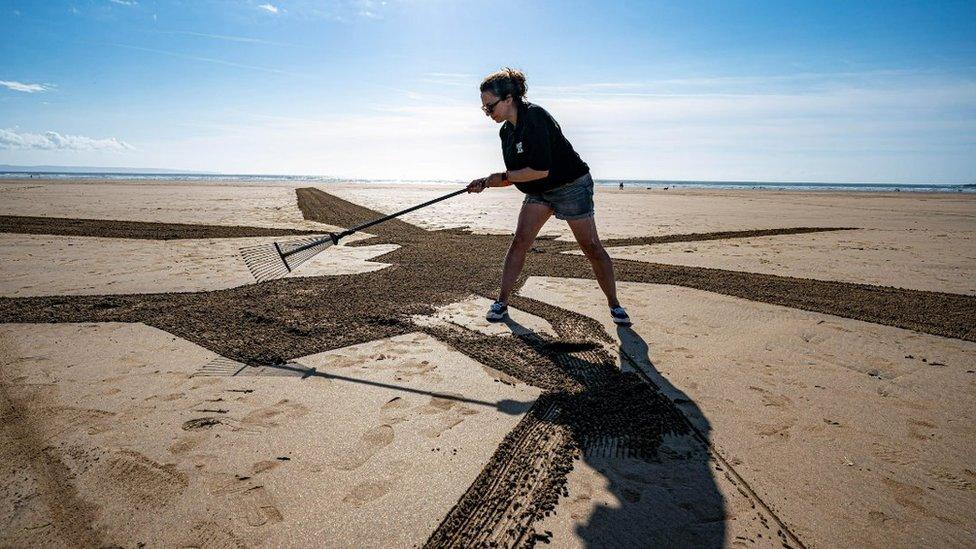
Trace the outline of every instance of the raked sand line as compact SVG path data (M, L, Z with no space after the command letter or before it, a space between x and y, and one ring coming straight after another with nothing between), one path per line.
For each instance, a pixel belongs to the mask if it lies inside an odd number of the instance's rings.
M280 236L310 234L322 234L322 231L239 226L204 225L173 223L162 223L97 219L78 219L49 217L0 215L0 233L52 235L159 240L186 239L238 238L264 236Z
M707 241L675 241L671 243L633 243L607 249L613 258L696 267L704 267L787 276L972 295L976 294L976 237L956 232L950 242L945 233L935 235L908 231L886 231L874 229L823 233L800 236L768 235L751 235L747 238ZM566 253L579 253L577 249ZM966 241L971 242L966 250Z
M677 234L653 236L620 238L600 239L606 248L616 247L676 243L697 242L716 240L731 240L769 236L796 235L811 233L821 233L837 231L860 230L856 228L840 227L789 227L785 228L747 230L741 231L723 231L704 233ZM566 251L579 252L577 243L548 239L544 239L539 250L558 252Z

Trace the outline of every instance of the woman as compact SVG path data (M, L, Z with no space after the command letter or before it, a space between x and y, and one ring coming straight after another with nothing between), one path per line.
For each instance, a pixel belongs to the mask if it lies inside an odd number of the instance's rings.
M617 298L611 259L600 242L594 220L593 183L589 169L563 135L559 125L543 108L525 101L526 87L524 73L507 67L486 77L480 87L483 111L496 122L503 123L500 132L503 155L507 171L472 181L468 187L468 192L480 192L489 187L503 187L513 184L526 195L522 205L514 238L506 256L498 299L492 304L486 316L489 321L503 320L507 313L507 301L513 286L524 265L525 257L541 228L552 214L568 223L581 249L591 264L600 286L606 296L613 321L621 325L630 325L630 320Z

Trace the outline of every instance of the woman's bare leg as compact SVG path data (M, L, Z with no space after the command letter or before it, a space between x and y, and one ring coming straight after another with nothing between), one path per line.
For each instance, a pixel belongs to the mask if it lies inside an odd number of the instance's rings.
M498 300L507 303L511 291L524 265L526 255L542 227L554 211L544 204L530 203L522 205L515 234L506 256Z
M614 273L611 258L604 248L598 236L597 230L593 215L583 219L567 221L581 249L591 264L599 284L606 296L608 304L611 308L619 306L619 302L617 298Z

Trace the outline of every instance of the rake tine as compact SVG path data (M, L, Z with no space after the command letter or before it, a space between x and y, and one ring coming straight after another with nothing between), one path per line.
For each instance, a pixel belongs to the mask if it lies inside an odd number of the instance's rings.
M277 242L240 248L240 253L248 269L257 282L265 282L286 276L300 265L324 249L323 244L331 245L334 239L330 236L323 238L307 238L281 243Z
M278 242L274 242L274 247L280 258L282 262L285 266L289 273L291 272L291 268L288 263L285 255L283 254Z

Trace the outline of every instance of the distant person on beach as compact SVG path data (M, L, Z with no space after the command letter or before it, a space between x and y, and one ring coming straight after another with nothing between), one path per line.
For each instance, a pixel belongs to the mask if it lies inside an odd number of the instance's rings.
M506 68L487 76L480 85L482 110L497 123L502 123L500 134L503 157L507 170L470 182L468 192L480 192L489 187L505 187L513 184L526 195L522 204L514 237L506 256L498 299L491 306L486 316L489 321L502 320L507 314L507 303L514 284L524 265L526 255L540 230L552 214L568 223L582 251L590 262L600 286L606 296L613 321L621 325L630 325L630 319L617 299L612 261L599 239L594 219L594 184L587 166L564 136L559 125L546 110L525 100L526 80L522 71Z

